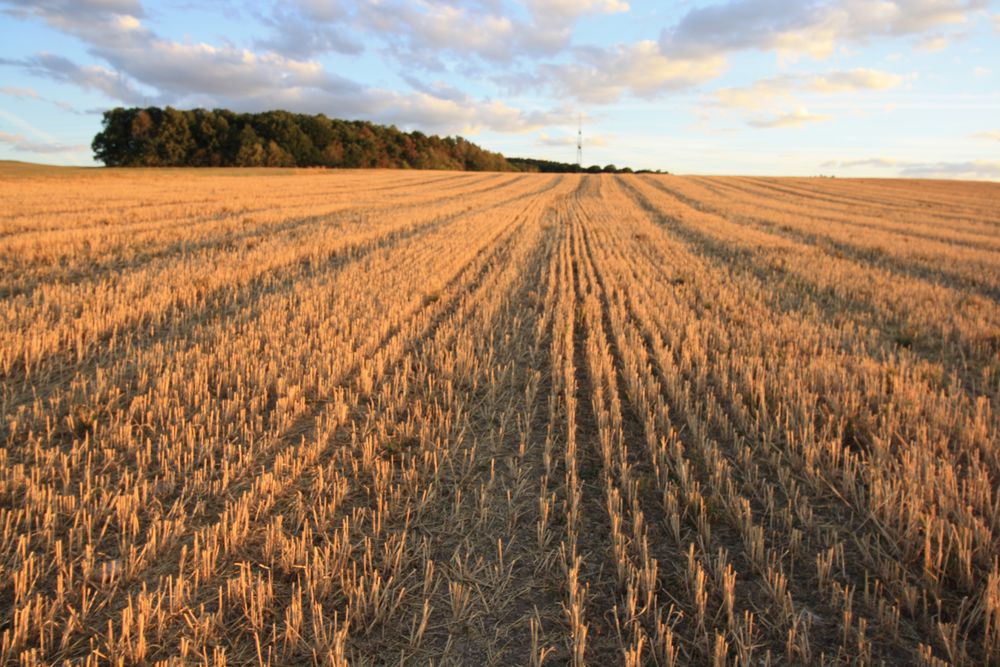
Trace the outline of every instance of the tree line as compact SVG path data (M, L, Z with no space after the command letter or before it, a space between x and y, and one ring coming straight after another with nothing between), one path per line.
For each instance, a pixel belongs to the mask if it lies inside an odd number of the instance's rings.
M603 172L623 172L613 166L582 168L574 164L522 158L507 158L499 153L488 151L460 137L441 137L416 131L404 132L393 126L382 126L370 122L333 119L322 114L310 115L277 110L258 113L238 113L224 109L120 108L104 111L101 130L91 144L96 159L112 167L293 167L388 168L438 169L480 171Z
M507 158L507 161L519 171L550 173L639 173L669 173L658 170L634 170L628 167L616 167L613 163L604 166L594 165L586 167L573 163L569 163L533 158Z

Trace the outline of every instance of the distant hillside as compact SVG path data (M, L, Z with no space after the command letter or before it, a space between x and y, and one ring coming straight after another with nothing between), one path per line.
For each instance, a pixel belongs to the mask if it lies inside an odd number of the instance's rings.
M116 108L103 113L103 128L91 143L96 158L107 166L126 167L206 167L309 167L437 169L482 171L579 172L621 172L612 165L582 169L575 164L520 158L507 159L501 154L488 151L460 137L445 137L401 130L364 121L349 121L283 111L270 111L256 114L204 109Z

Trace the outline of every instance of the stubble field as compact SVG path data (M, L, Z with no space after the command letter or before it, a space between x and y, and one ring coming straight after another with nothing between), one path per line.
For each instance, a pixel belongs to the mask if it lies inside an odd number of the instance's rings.
M1000 664L1000 185L957 182L366 171L68 171L6 168L0 176L0 663L349 664L620 664L631 665Z

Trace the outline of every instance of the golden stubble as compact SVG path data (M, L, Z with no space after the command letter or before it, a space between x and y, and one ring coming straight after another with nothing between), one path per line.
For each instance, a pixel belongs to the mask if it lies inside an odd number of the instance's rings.
M988 184L892 181L266 170L6 171L0 175L0 370L3 416L0 426L0 663L443 664L1000 664L998 389L1000 385L1000 187Z

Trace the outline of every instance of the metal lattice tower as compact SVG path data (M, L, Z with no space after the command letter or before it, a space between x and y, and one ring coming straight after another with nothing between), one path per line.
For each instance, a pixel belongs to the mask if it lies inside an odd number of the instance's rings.
M577 154L577 161L578 167L582 168L583 145L582 132L582 114L580 114L578 120Z

